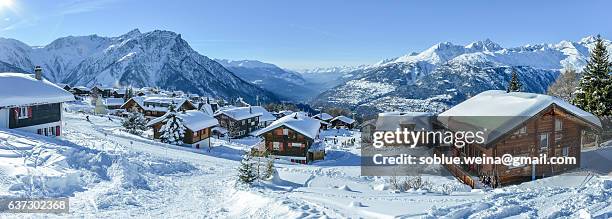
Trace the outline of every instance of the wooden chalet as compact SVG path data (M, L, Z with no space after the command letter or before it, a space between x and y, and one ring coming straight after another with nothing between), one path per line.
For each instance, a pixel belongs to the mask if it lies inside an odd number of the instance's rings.
M61 136L63 104L65 102L74 100L74 96L60 87L42 78L42 68L36 67L34 75L19 73L0 73L0 128L16 129L35 133L47 136Z
M486 130L485 135L485 142L481 144L473 143L460 148L453 146L435 148L436 153L462 157L482 157L483 153L487 156L500 157L508 153L514 157L539 157L543 153L548 157L573 157L577 160L575 165L563 164L555 164L511 165L496 164L446 165L450 172L467 184L473 187L480 187L484 185L495 187L551 176L579 167L584 134L586 130L596 130L601 129L601 123L598 118L558 98L539 94L494 90L483 92L440 114L436 120L447 130L456 131Z
M326 122L330 122L330 121L335 118L334 117L326 113L321 113L314 115L313 118L321 120Z
M77 86L75 87L71 87L73 88L69 91L72 93L77 96L88 96L91 92L92 91L88 88L83 86Z
M333 127L337 128L341 128L352 129L354 126L355 120L341 115L336 117L331 120L330 121Z
M306 164L312 161L324 159L325 153L324 144L319 139L320 121L297 113L280 118L270 125L263 129L256 134L266 139L256 147L256 150L263 151L264 147L268 151L276 158L298 163Z
M123 104L120 108L125 110L129 112L136 111L142 113L147 117L151 118L152 117L156 118L162 116L167 113L168 106L173 103L175 104L177 111L191 110L195 110L196 108L191 102L186 99L182 98L160 97L141 97L137 96L131 98Z
M263 115L250 107L233 107L229 108L221 109L213 115L219 122L219 126L225 129L231 138L236 138L243 137L254 131L259 128L259 118Z
M90 91L92 92L90 93L94 93L103 98L107 98L112 96L113 88L109 87L105 87L97 85L93 87L92 87Z
M195 148L209 147L211 145L210 142L211 133L212 128L218 125L218 121L214 118L201 111L197 110L189 110L185 111L178 111L178 117L182 119L186 129L185 134L183 140L184 144L189 145ZM164 119L168 116L166 115L153 119L146 126L152 127L154 132L154 139L159 139L161 135L160 129L164 124Z
M361 134L361 138L362 142L367 143L372 143L373 141L373 135L376 130L376 119L370 119L372 120L368 120L361 124L359 127Z

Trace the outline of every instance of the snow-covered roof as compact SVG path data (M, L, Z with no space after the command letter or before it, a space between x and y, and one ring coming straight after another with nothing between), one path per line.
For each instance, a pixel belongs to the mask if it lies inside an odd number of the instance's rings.
M279 111L278 113L287 116L285 115L289 115L293 113L293 111L289 110L281 110L283 111Z
M176 98L161 96L135 96L130 99L133 100L141 107L145 110L150 111L166 112L167 111L167 107L161 106L152 106L152 104L158 104L169 105L173 100L177 109L184 104L187 100L183 98ZM124 108L123 104L121 108Z
M595 126L601 127L601 122L597 117L561 99L547 95L521 92L508 92L500 90L490 90L481 93L457 105L442 113L438 116L438 120L447 127L452 126L460 126L467 125L471 127L482 128L487 128L486 144L492 141L512 130L540 112L553 104L563 109L577 117Z
M268 126L258 131L255 135L260 135L282 126L285 126L293 130L302 134L311 139L316 139L320 129L321 123L320 125L320 120L314 119L307 116L302 115L295 113L283 117L273 122Z
M260 117L259 121L273 121L277 119L273 114L268 111L263 107L261 106L251 106L254 113L260 113L262 114Z
M435 114L427 112L386 112L384 113L379 113L378 117L375 122L376 130L383 131L394 131L401 127L401 125L410 124L414 124L416 130L420 130L422 128L429 130L432 126L430 118Z
M333 119L334 117L326 113L322 113L318 114L312 117L320 118L319 119L327 121Z
M120 106L124 104L125 102L126 101L122 98L105 98L103 102L104 105L109 106Z
M75 86L77 87L73 87L72 89L76 89L84 91L90 91L90 88L88 88L84 86Z
M218 121L213 117L201 111L195 110L188 110L184 112L176 112L179 118L183 119L183 124L189 129L193 131L198 131L210 127L218 125ZM166 114L160 117L154 119L149 122L146 126L151 126L158 123L163 121L170 113L166 113Z
M222 114L224 114L236 120L242 120L254 117L261 116L262 116L262 113L257 112L251 108L250 110L250 107L235 107L231 108L227 108L219 110L215 115L216 116Z
M169 105L173 102L174 102L177 109L185 103L188 100L184 98L162 97L146 97L141 100L143 101L138 103L143 107L143 109L150 111L153 111L166 112L168 107L166 106L155 106L155 104Z
M332 122L336 120L339 120L345 123L350 124L354 123L355 121L356 120L340 115L342 116L338 116L331 120Z
M214 114L214 112L211 105L209 104L202 104L200 110L208 114L208 115L213 116Z
M34 75L19 73L0 73L0 107L25 105L30 104L37 104L56 103L75 100L73 94L64 90L64 89L44 79L40 80L35 79Z

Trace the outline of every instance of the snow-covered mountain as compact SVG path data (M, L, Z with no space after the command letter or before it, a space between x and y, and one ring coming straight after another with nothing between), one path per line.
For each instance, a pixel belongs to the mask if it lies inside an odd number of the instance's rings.
M284 97L293 100L303 101L313 97L320 93L316 91L306 84L305 79L298 73L288 70L283 69L273 64L263 62L255 60L238 60L214 59L219 63L239 77L246 81L250 82L281 97Z
M481 91L493 89L505 89L512 71L517 71L526 91L540 93L544 93L548 87L556 78L562 69L567 66L580 70L584 67L589 56L589 49L593 47L595 38L590 36L576 42L562 41L556 44L545 44L529 45L513 48L504 48L490 40L477 41L466 45L458 45L448 42L439 43L421 52L384 60L375 64L361 67L352 71L336 74L349 80L319 95L313 102L316 107L339 105L367 114L382 111L402 110L421 111L441 111ZM611 49L610 41L606 41Z
M192 49L180 35L173 32L159 30L143 33L136 29L117 37L103 37L95 35L87 36L72 36L60 38L45 46L33 47L25 44L17 40L0 38L0 60L27 71L38 65L44 68L44 76L52 81L84 86L103 85L107 86L124 85L130 85L139 87L154 86L172 90L180 90L199 94L225 98L233 98L242 97L248 101L254 101L258 95L261 101L278 100L275 95L249 83L239 78L218 63Z

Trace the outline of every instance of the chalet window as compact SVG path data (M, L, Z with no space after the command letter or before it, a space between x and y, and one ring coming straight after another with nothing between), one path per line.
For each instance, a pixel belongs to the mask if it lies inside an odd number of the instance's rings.
M283 129L283 135L288 135L289 130L287 129Z
M563 139L563 134L561 133L555 133L555 141L558 142L556 141L561 141L562 137Z
M280 142L273 142L273 150L277 150L276 151L280 150Z
M564 147L562 151L562 155L565 157L568 157L569 155L569 147Z
M557 118L556 120L555 118L555 131L562 131L563 125L562 120Z
M547 148L549 145L548 136L550 135L547 133L544 133L540 134L540 148Z
M300 143L291 143L291 146L294 147L301 147L302 144Z
M20 107L19 110L19 117L17 118L22 119L29 118L29 112L28 107Z
M526 134L527 132L527 127L525 126L523 126L514 133L516 135Z
M244 120L242 120L242 125L245 125L246 123L246 121Z

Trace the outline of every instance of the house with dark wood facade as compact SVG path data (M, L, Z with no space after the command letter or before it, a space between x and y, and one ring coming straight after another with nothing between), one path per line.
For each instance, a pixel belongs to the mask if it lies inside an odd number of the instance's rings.
M94 94L94 93L98 95L98 96L103 98L107 98L112 96L112 93L114 89L110 87L105 87L98 85L95 86L91 88L91 93Z
M491 157L501 157L507 154L513 157L541 157L545 154L547 158L556 157L575 157L576 164L541 164L523 165L486 164L446 165L447 169L465 183L473 187L481 187L483 184L494 187L555 175L579 167L584 134L586 130L596 130L601 129L601 123L598 118L558 98L540 94L492 90L483 92L461 103L442 113L437 117L437 121L446 129L454 132L483 130L485 142L481 143L467 143L462 147L456 147L456 144L450 146L435 148L437 153L449 156L470 157L481 157L485 155Z
M69 91L72 93L77 96L88 96L91 92L92 91L88 88L83 86L77 86L75 87L71 87L73 88Z
M292 162L306 164L312 161L324 159L325 153L324 144L319 139L320 124L319 120L311 118L307 116L296 113L282 117L275 121L270 125L263 129L257 132L257 135L263 137L264 141L255 150L263 151L264 147L275 158L287 160Z
M340 115L330 120L330 122L334 128L341 128L352 129L354 126L355 120L347 117L345 116Z
M330 121L335 118L327 113L320 113L315 115L314 114L313 118L321 120L326 122L330 122Z
M62 115L64 102L75 100L73 94L54 84L42 78L42 69L36 67L34 75L18 73L0 73L0 128L16 129L36 133L47 136L60 136L62 132Z
M222 109L221 109L213 115L219 122L219 126L225 129L231 138L236 138L245 136L259 128L259 118L263 115L250 107L231 107Z
M176 107L177 111L191 110L195 110L196 108L190 101L184 98L160 97L141 97L137 96L131 98L123 104L120 108L125 110L129 112L136 111L142 113L149 118L154 118L162 116L166 113L170 104L174 103Z
M201 111L197 110L188 110L186 111L178 112L178 117L182 119L186 129L185 134L183 140L184 144L189 145L197 149L210 146L210 142L211 132L212 128L218 125L218 121L213 117ZM154 132L154 139L159 139L161 135L160 129L164 124L164 120L168 116L166 115L153 119L146 126L152 127Z

